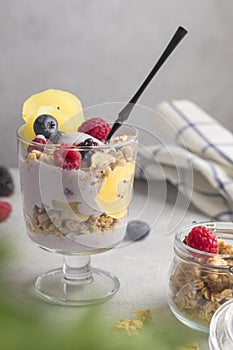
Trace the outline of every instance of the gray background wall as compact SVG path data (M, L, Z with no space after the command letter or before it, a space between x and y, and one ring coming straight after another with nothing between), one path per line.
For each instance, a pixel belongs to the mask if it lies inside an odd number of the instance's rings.
M233 4L232 0L78 0L10 0L0 1L0 100L1 112L0 163L9 166L17 166L16 151L15 130L21 123L21 111L24 100L34 93L49 88L57 88L73 92L81 99L84 108L96 104L113 101L127 101L131 96L149 71L179 24L189 29L189 34L152 83L139 102L144 105L153 108L162 100L171 99L187 98L200 105L233 132Z

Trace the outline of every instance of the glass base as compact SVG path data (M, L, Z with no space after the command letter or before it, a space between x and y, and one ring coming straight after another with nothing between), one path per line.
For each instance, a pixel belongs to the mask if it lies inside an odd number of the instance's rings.
M108 272L95 268L91 268L91 278L89 278L85 281L82 280L82 282L65 278L64 269L60 268L51 270L39 276L35 283L36 290L40 297L49 302L61 305L70 306L79 306L92 305L104 302L111 298L119 289L120 283L117 277Z
M172 312L177 319L182 323L191 328L195 330L200 331L204 333L208 333L209 331L209 327L206 325L200 323L194 320L192 320L186 317L177 311L175 307L169 301L169 306Z

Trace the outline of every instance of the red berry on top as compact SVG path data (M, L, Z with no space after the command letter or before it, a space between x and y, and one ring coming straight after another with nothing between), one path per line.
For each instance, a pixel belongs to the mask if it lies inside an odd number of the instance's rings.
M218 243L216 235L210 230L203 226L195 226L189 233L185 238L184 241L185 244L195 249L206 252L216 254L218 253Z
M6 220L10 215L12 210L12 208L11 204L7 202L1 201L0 204L0 222L2 222Z
M104 119L97 117L96 118L92 118L88 120L84 121L78 129L79 132L82 132L94 137L99 140L104 142L106 140L108 133L109 135L110 129L111 129L109 125Z
M81 154L76 147L68 144L61 144L60 147L55 150L53 154L55 163L60 167L67 170L78 169L80 168L82 160L82 158Z
M29 145L27 149L28 154L29 153L33 151L33 150L37 150L41 152L45 151L44 150L44 146L39 146L39 143L41 145L51 144L51 141L47 139L42 135L37 135L37 137L33 140L32 141L36 143L38 143L38 147L37 145Z

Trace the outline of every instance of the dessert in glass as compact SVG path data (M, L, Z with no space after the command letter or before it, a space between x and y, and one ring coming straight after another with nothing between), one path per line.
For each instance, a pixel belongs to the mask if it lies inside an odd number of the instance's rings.
M90 256L109 250L120 243L125 236L128 214L128 210L132 194L137 146L137 130L129 125L123 125L107 144L105 140L110 130L110 126L103 118L95 117L85 120L80 101L72 94L58 90L47 90L29 98L23 105L23 118L26 122L17 131L20 177L24 215L28 235L35 244L46 251L63 255L64 259L63 267L45 272L37 278L35 285L37 291L41 297L51 302L64 305L85 305L99 303L107 300L119 290L119 281L117 277L110 273L90 266Z

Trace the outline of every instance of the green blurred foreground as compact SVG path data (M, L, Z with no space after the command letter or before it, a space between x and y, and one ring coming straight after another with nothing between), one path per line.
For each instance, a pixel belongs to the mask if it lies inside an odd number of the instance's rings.
M81 349L110 350L145 350L155 349L162 350L171 350L178 349L182 344L193 341L190 331L185 326L185 335L184 332L184 326L180 325L174 320L174 324L161 319L161 312L152 309L154 315L158 314L160 320L156 320L145 326L142 334L134 336L128 336L118 335L111 330L111 325L103 321L101 311L97 313L95 308L90 308L88 313L80 320L70 325L54 324L46 318L44 314L36 305L34 309L28 306L21 307L8 300L6 283L1 278L0 283L1 287L0 298L0 349L5 350L38 350L36 349L51 350L77 350ZM4 268L4 250L0 244L0 269Z

